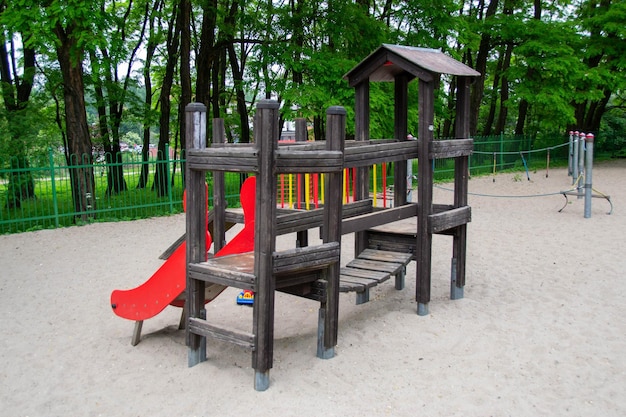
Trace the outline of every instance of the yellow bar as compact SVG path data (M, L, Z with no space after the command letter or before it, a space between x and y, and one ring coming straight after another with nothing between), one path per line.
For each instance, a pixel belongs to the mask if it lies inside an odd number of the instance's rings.
M347 180L347 169L344 169L343 173L342 190L342 198L343 204L346 204L347 202L346 186Z
M288 177L288 190L289 198L288 196L289 204L289 208L292 209L293 209L293 174L289 174Z
M310 184L309 182L310 178L310 174L306 173L304 176L305 184L305 209L308 210L310 209Z
M377 173L376 166L375 164L372 166L373 170L373 206L376 207L377 207Z

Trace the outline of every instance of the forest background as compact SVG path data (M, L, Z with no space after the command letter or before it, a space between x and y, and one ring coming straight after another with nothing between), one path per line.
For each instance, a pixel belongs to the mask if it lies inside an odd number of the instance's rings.
M324 112L329 105L342 105L348 109L348 134L353 133L354 93L342 76L383 43L438 48L483 74L471 85L471 135L526 134L549 145L564 142L567 130L574 129L596 134L596 150L618 154L626 147L626 2L619 0L321 0L125 0L0 0L0 76L1 86L0 129L0 163L24 170L35 160L45 158L50 147L63 153L70 170L75 212L86 212L94 183L92 161L101 155L107 159L107 193L120 193L126 189L120 150L132 145L147 161L151 145L165 155L166 144L184 151L184 107L192 101L206 104L209 118L225 117L229 141L248 142L251 138L251 119L255 102L264 97L280 101L282 120L306 117L314 139L324 139ZM393 85L376 83L371 90L371 138L393 137ZM435 137L450 137L454 126L455 82L443 76L436 97ZM152 187L159 196L167 194L166 165L158 165L151 182L147 164L136 187ZM33 196L32 184L24 175L17 181L9 178L8 206L19 206L21 199ZM409 131L417 131L417 94L410 94Z

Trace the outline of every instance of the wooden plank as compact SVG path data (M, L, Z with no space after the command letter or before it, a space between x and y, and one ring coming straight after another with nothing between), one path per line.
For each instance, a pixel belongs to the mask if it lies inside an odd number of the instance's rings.
M254 268L254 252L249 252L244 254L230 255L210 259L205 262L189 264L188 269L189 276L194 279L244 289L255 290L256 284L256 277L252 272Z
M458 226L466 224L471 221L471 210L470 206L465 206L429 215L428 220L429 233L440 233Z
M388 272L356 268L346 266L340 269L340 274L345 277L353 277L365 279L372 280L376 282L376 284L381 283L389 279L391 274Z
M339 151L317 151L313 152L296 150L280 150L276 152L276 173L306 173L310 172L323 173L337 172L343 170L343 153Z
M347 148L345 158L345 167L361 167L370 166L378 163L399 161L417 158L417 148L416 141L394 141L388 143L358 146Z
M473 139L454 139L452 140L438 140L430 143L429 154L429 159L451 158L471 155L473 152Z
M368 248L359 254L358 258L376 261L389 262L401 263L407 265L412 259L412 254L410 253L395 252L380 250L370 249Z
M226 171L233 172L258 172L258 150L254 147L249 146L244 148L231 148L213 147L206 149L196 149L187 151L186 159L186 163L189 169L196 170Z
M367 288L363 283L348 282L344 280L340 276L339 291L345 293L350 292L362 292Z
M211 325L205 320L194 318L190 318L188 322L188 328L191 333L227 342L249 349L254 349L255 347L254 341L255 337L254 334L250 333L225 329L217 326Z
M372 270L373 271L378 271L387 272L391 274L395 274L399 272L405 265L401 263L385 262L374 261L362 259L357 258L348 263L347 266L352 268Z
M297 271L302 272L314 269L318 269L326 267L334 263L339 262L340 254L340 246L338 242L331 242L320 245L300 248L294 248L289 250L273 253L273 270L274 274L282 274Z
M353 217L345 220L342 223L342 234L348 234L404 219L416 216L418 209L418 205L414 203L410 203L402 206L381 210L375 211L371 213Z
M342 284L346 286L352 286L355 292L366 288L370 288L374 287L378 285L377 281L365 278L361 278L352 276L340 275L340 285Z
M279 215L277 219L277 234L280 235L314 228L322 226L324 214L324 208L309 210L290 210L285 214ZM368 199L350 203L343 205L342 210L342 218L347 218L356 216L362 214L370 213L372 210L372 200Z

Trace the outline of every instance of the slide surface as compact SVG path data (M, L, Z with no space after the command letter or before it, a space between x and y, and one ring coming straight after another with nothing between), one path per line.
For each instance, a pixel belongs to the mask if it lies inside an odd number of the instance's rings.
M176 300L184 291L186 287L186 242L183 242L165 262L148 280L138 287L127 290L114 290L111 295L111 306L115 314L123 318L138 321L150 318L161 312L169 304L182 306L182 301ZM240 199L244 214L244 228L214 256L221 256L252 251L254 247L254 224L256 184L255 177L249 177L244 183L241 189ZM207 285L207 303L221 293L225 287ZM207 248L211 243L211 237L207 232Z

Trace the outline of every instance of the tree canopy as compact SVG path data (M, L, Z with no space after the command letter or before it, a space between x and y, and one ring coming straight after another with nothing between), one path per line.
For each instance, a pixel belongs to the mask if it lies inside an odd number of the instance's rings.
M1 84L0 147L3 153L25 160L45 143L65 148L69 162L72 154L91 155L93 149L102 149L115 158L125 134L132 130L143 142L144 158L150 143L184 148L182 110L191 100L206 104L211 117L225 117L229 141L250 141L250 116L255 101L268 96L280 100L282 118L307 117L316 138L323 138L325 107L338 104L352 110L355 95L342 76L382 43L438 48L482 73L472 86L471 134L479 134L562 132L574 128L602 135L603 130L623 138L626 79L626 2L614 0L329 0L323 1L307 0L97 0L89 3L79 0L0 0L0 66ZM378 85L372 88L372 138L393 136L390 86ZM443 77L437 96L436 130L439 136L451 136L454 115L454 83ZM108 171L110 193L125 190L122 172ZM163 173L156 173L153 186L162 193L165 187ZM80 175L75 186L88 191L89 175ZM412 112L409 128L417 123ZM147 173L140 186L148 185Z

